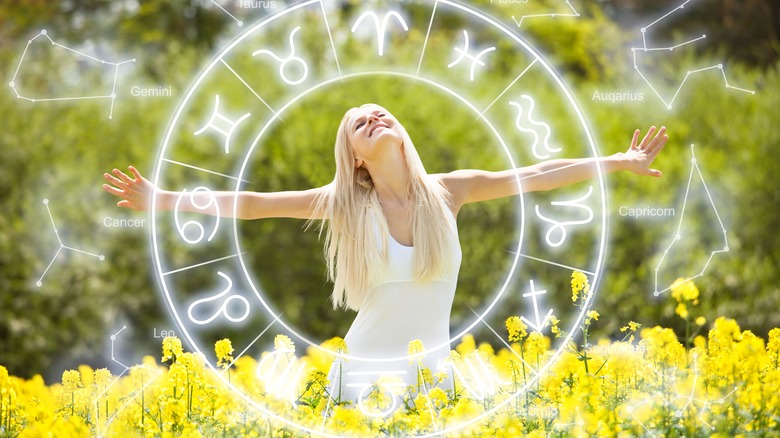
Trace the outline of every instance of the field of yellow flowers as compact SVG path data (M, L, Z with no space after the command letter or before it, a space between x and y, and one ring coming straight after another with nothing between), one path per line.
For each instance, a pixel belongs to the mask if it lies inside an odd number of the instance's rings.
M307 364L307 370L293 390L281 396L257 377L263 363L246 356L233 360L231 342L225 338L214 345L222 378L206 365L202 355L185 352L178 338L165 338L161 363L151 356L119 377L104 369L94 370L86 366L64 372L61 384L46 386L39 375L27 381L12 376L0 365L0 437L141 436L145 437L204 436L223 437L314 436L317 431L334 436L404 436L431 435L493 437L524 436L673 436L780 436L780 328L772 329L767 342L722 316L713 322L707 336L686 337L682 343L670 328L644 328L633 322L622 328L622 340L588 343L588 329L599 316L596 311L588 311L576 338L541 377L533 380L533 364L540 367L552 357L551 340L537 332L530 332L518 316L505 321L510 348L495 350L488 344L477 345L469 335L451 352L450 363L474 368L477 363L485 373L457 374L452 389L439 386L443 376L419 368L418 385L405 388L396 407L386 415L370 415L329 392L328 371L335 357L322 350L309 348L305 356L296 358L292 342L284 335L277 336L274 347L288 359ZM697 303L698 291L691 281L676 283L671 292L678 304L675 312L691 327L708 324L702 317L691 320L688 307ZM583 306L590 291L585 276L576 272L572 276L572 299L575 306ZM226 380L279 417L268 416L231 390ZM381 410L390 403L381 391L370 392L366 402ZM347 347L338 337L322 345L334 352ZM410 343L410 355L422 349L418 341ZM562 333L553 317L552 332L557 337ZM494 375L494 379L480 381L480 375Z

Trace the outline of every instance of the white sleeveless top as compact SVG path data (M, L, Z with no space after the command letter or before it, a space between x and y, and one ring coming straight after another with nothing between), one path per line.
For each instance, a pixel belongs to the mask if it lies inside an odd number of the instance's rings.
M400 378L408 385L417 385L417 366L409 363L408 346L411 341L419 338L425 348L423 364L434 373L438 371L440 361L448 357L450 349L449 320L462 257L454 215L447 209L452 226L445 258L447 269L437 278L422 282L414 279L413 257L415 249L400 244L387 233L387 251L388 271L383 280L370 287L364 302L344 339L348 347L350 359L342 363L340 372L334 369L338 364L331 368L330 381L335 389L341 384L342 400L357 400L362 389L369 385L375 384L380 375L392 375ZM381 237L377 229L377 238Z

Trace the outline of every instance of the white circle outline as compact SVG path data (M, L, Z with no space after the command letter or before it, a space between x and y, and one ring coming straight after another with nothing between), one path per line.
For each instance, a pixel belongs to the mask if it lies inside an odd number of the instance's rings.
M260 22L237 37L208 64L188 89L187 94L180 102L167 128L154 170L154 183L159 181L164 153L172 135L174 126L196 88L223 55L231 50L245 38L256 30L284 15L314 3L321 3L321 0L310 0L290 7ZM517 35L486 15L462 5L446 0L436 0L436 4L441 3L450 5L487 22L514 40L530 52L536 54L538 60L557 83L568 99L574 109L585 131L591 150L596 157L600 156L591 133L591 130L572 94L552 67ZM570 342L596 293L602 270L608 226L606 187L602 166L597 161L597 178L601 188L602 222L601 238L591 290L578 317L563 344ZM156 235L156 210L151 208L150 215L151 222L150 237L153 250L153 257L166 302L172 315L183 331L187 341L198 353L202 353L187 331L177 312L165 282ZM418 437L431 437L455 431L478 421L501 408L525 391L555 362L562 352L560 347L531 381L506 400L480 415L449 428L424 435ZM229 383L209 361L205 361L206 365L226 384L230 387L242 398L265 414L281 422L319 436L341 437L324 432L312 429L282 417L265 408ZM156 203L157 193L152 194L152 206Z
M498 139L510 162L512 168L517 168L506 143L489 120L472 104L458 93L436 82L420 76L391 71L368 71L342 75L321 82L298 94L277 110L258 133L253 143L248 149L237 177L237 183L235 191L233 215L236 216L238 205L236 201L249 158L270 126L291 106L311 93L330 84L358 77L376 75L396 76L425 83L445 91L459 100L479 115L480 119L486 124ZM239 219L234 219L233 235L236 246L236 253L248 282L258 299L271 317L289 332L310 346L340 358L366 362L389 362L410 359L410 355L388 358L369 358L334 352L328 350L306 338L291 327L272 310L252 280L240 247L238 227ZM450 349L450 343L462 337L483 320L505 293L517 268L524 235L524 218L521 214L521 224L517 248L511 269L503 285L490 304L470 325L444 343L433 347L425 347L423 354L439 350L445 348ZM524 202L522 196L518 196L521 210L524 211ZM516 183L521 187L519 175L515 176Z

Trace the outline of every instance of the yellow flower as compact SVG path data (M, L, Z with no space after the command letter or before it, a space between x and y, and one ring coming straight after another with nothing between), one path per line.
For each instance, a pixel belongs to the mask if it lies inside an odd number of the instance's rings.
M555 336L555 338L559 338L562 334L562 332L559 327L560 320L555 316L551 315L549 319L551 326L551 331Z
M599 317L600 316L598 312L594 310L591 310L586 313L585 325L587 326L590 325L591 321L597 321Z
M780 369L780 328L773 328L769 333L769 339L767 345L767 350L770 359L773 364L775 369Z
M82 387L81 376L79 372L75 370L66 370L62 376L62 383L65 389L69 391L74 391L81 387Z
M294 344L290 338L285 335L279 334L274 337L274 349L278 351L280 350L283 351L294 352L295 349Z
M227 368L233 360L232 353L234 350L231 341L226 338L221 340L220 340L215 343L215 349L216 357L218 361L217 365L226 368Z
M697 326L702 326L707 323L705 322L707 321L705 317L701 316L700 316L696 318L695 322Z
M335 337L330 339L323 342L321 346L326 350L336 353L343 354L348 354L348 348L343 338L339 337Z
M418 360L424 358L424 348L423 344L418 338L409 342L408 347L408 354L410 357L409 359L410 363L414 363Z
M512 316L507 318L505 323L508 333L508 340L511 342L520 341L527 336L527 327L518 316Z
M582 301L585 301L590 291L590 287L587 276L583 272L579 271L573 271L571 278L572 300L573 304L580 297L580 293L582 293Z
M549 345L547 344L549 343L548 339L535 330L528 337L525 343L525 351L532 357L541 357L546 351Z
M163 344L162 348L163 354L161 361L164 362L168 360L173 360L175 361L177 357L182 355L183 351L181 342L179 338L174 336L175 337L167 337L163 339Z
M675 313L679 315L682 319L687 319L689 315L686 304L682 302L679 302L675 309Z
M94 370L94 380L98 387L103 387L107 386L111 379L112 378L111 373L108 369L104 368Z
M672 297L679 303L684 301L689 302L695 305L698 304L699 291L698 289L692 280L686 280L682 278L678 278L671 286Z

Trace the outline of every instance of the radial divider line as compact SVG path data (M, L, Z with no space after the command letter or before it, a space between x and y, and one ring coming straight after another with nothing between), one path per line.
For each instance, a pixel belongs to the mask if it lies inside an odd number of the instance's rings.
M469 308L479 319L507 348L511 352L524 364L529 367L530 371L533 375L538 376L537 370L527 362L511 348L511 345L509 344L482 318L479 318L480 316L474 309L469 307Z
M579 271L593 276L597 275L593 272L578 268L543 259L524 254L520 253L519 256L525 258L552 265L568 269L575 271ZM511 254L516 254L516 252L510 251Z
M259 335L249 344L239 353L221 373L224 374L228 369L232 367L235 362L247 352L249 348L257 342L276 322L275 318L265 329L261 331ZM280 312L278 315L274 315L278 318L282 316L284 312Z
M225 174L213 171L196 166L165 158L162 158L162 161L168 162L172 164L178 165L189 168L220 176L233 180L244 182L250 184L255 184L251 181L241 179Z
M539 58L535 58L508 86L483 110L482 109L481 113L484 117L484 113L510 89L533 65L535 65Z
M157 373L147 382L142 386L140 390L133 395L125 404L111 415L110 419L107 423L105 427L104 431L106 431L110 425L117 416L121 412L129 406L131 402L133 402L139 393L143 392L148 386L162 374L162 370L152 370ZM146 365L141 367L149 369Z
M162 273L162 276L165 276L195 268L211 264L232 258L236 257L240 254L231 255L215 259L193 265L188 266L186 267L173 270ZM246 252L242 253L243 254Z
M247 83L224 59L220 58L220 61L247 89L256 97L275 115L278 113L250 86Z
M432 12L425 38L417 68L415 75L419 77L419 74L427 46L427 42L429 38L430 33L436 12L439 1L440 0L436 0Z
M321 9L325 23L334 56L334 59L336 63L337 69L339 73L339 77L343 76L340 65L338 55L336 51L335 45L332 34L328 19L327 18L327 14L325 10L323 0L320 0Z

